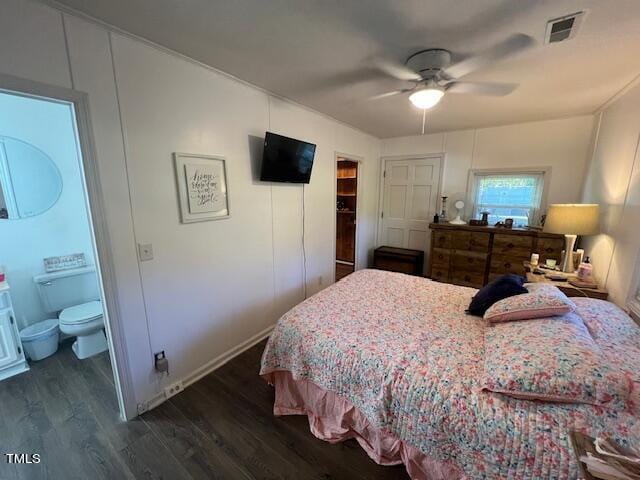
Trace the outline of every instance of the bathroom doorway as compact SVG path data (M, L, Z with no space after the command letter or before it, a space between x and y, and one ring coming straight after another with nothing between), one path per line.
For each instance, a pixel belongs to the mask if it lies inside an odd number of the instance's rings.
M114 286L110 280L111 262L92 155L85 96L77 92L0 75L0 403L11 405L38 403L46 415L45 425L59 426L79 408L95 415L96 422L106 429L131 415L131 393L122 389L124 369L119 367L125 360L118 319L114 311ZM15 431L24 419L24 412L1 410L0 437L13 439L3 428ZM29 445L28 438L12 435L16 447Z

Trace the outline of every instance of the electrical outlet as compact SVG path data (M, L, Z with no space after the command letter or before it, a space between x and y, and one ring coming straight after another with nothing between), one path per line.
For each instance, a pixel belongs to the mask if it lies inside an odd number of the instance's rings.
M154 365L156 371L166 373L168 376L169 370L169 366L168 361L166 357L165 351L162 351L154 353Z
M138 252L140 261L146 261L153 260L154 256L153 255L153 248L151 243L147 243L149 244L138 244Z
M168 399L183 391L183 386L182 382L177 382L168 386L164 389L165 397L167 399Z

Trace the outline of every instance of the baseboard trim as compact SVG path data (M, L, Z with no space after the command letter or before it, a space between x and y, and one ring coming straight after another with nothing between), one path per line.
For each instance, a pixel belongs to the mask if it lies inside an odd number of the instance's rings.
M219 368L237 356L259 343L270 335L276 324L274 324L259 332L245 341L210 361L183 379L183 385L186 387L194 383L215 370Z
M269 336L275 327L275 324L264 329L238 345L230 349L207 363L182 379L183 388L185 388L224 365L231 360L254 346ZM155 408L168 399L163 391L150 398L141 411L139 406L139 413Z
M164 392L160 392L151 398L148 402L144 403L138 403L138 409L137 413L140 415L146 412L155 408L167 400L166 396Z

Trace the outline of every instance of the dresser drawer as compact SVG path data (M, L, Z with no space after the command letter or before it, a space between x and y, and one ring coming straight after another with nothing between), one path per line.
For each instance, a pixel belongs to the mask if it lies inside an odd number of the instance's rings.
M444 231L438 230L432 231L432 247L437 248L447 248L445 249L451 248L451 232Z
M526 272L524 268L523 262L529 259L528 254L524 255L502 255L496 254L492 256L490 267L490 274L494 274L501 275L511 273L521 275L525 275Z
M440 266L433 266L431 273L431 279L435 281L443 282L447 283L450 281L449 268L447 265L446 267Z
M454 272L460 271L464 273L467 272L482 273L483 275L486 268L488 255L484 253L472 252L465 252L455 251L452 256L451 267Z
M463 250L473 252L488 252L490 240L490 233L474 232L453 232L452 239L452 248L459 250Z
M472 272L466 272L455 270L453 270L451 281L457 285L466 286L476 288L481 288L484 284L484 273Z
M543 263L548 259L554 259L560 261L562 252L564 249L565 244L564 239L558 238L546 238L542 237L537 239L537 243L534 252L540 254L540 262Z
M529 258L532 251L533 243L533 237L529 236L525 236L502 234L494 234L493 248L492 251L494 255L505 254L513 254Z
M433 248L431 258L431 264L433 268L440 267L444 267L449 268L449 266L451 255L451 251L447 249L437 248Z

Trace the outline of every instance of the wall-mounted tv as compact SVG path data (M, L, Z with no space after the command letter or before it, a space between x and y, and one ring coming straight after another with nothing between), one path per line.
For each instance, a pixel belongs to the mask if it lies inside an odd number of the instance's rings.
M260 180L274 182L305 183L309 183L316 149L316 145L302 141L269 132L266 132L264 146L261 174Z

